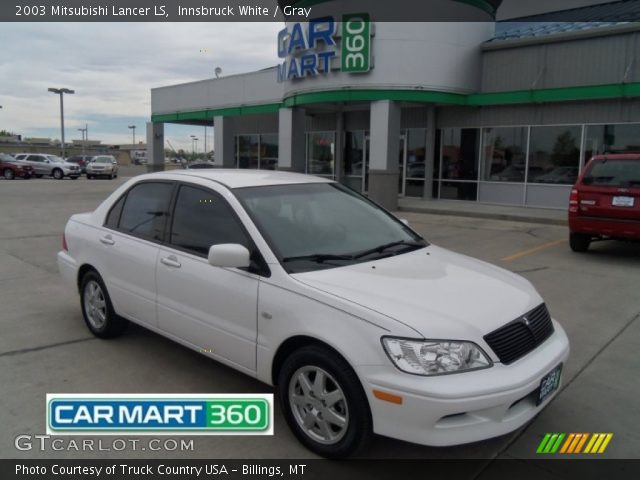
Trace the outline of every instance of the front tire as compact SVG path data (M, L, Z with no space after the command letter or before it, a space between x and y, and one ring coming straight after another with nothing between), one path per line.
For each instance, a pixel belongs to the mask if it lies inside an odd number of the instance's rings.
M299 349L289 356L280 370L278 378L278 390L280 402L287 423L300 442L310 450L324 457L331 458L345 458L365 448L372 436L372 423L370 410L367 398L356 374L347 362L335 352L322 346L311 345Z
M13 180L15 176L14 172L10 168L6 168L3 173L3 177L7 180Z
M570 232L569 243L572 251L577 252L586 252L589 248L591 241L591 237L588 235L577 233Z
M59 169L54 169L52 173L53 178L57 180L62 180L64 177L64 173Z
M90 331L96 336L100 338L111 338L116 337L122 334L128 325L128 321L115 313L109 295L102 279L98 273L94 271L88 271L82 279L80 292L81 294L81 304L83 316L86 324Z

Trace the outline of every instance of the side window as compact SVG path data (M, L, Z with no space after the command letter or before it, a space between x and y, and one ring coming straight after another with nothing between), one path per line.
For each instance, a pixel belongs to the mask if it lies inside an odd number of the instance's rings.
M181 186L176 201L170 237L170 243L179 248L187 250L200 255L207 256L210 247L215 244L232 243L239 243L251 249L251 243L232 209L223 198L214 192L187 186Z
M119 229L124 232L136 236L148 239L162 241L163 234L174 184L149 182L138 184L128 191L120 217Z
M43 161L42 157L41 157L37 155L30 155L27 159L30 161L41 162Z
M125 194L113 205L107 216L104 226L108 228L117 229L124 203L127 195Z

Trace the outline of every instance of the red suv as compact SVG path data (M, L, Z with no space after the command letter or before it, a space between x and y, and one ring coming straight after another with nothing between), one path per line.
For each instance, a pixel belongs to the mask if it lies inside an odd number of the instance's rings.
M592 240L611 239L630 241L640 241L640 152L631 154L610 154L594 156L587 164L571 192L569 212L570 246L573 251L582 252L587 250Z

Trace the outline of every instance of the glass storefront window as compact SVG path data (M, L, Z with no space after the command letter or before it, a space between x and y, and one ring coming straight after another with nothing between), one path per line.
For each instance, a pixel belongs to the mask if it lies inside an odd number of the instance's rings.
M366 131L346 131L345 136L344 157L342 169L342 183L359 192L363 191L363 176L366 170L365 159L365 139Z
M532 183L561 184L574 184L577 178L579 169L581 126L546 126L544 127L531 127L527 182Z
M442 130L442 178L452 180L477 180L478 164L479 136L479 129L471 129L448 128Z
M260 151L259 168L266 170L276 170L278 165L279 143L279 139L278 134L265 134L260 136Z
M279 145L278 134L265 134L261 135L255 134L236 135L235 149L236 167L246 169L261 169L276 170L278 162L278 147Z
M609 125L588 125L586 128L586 137L583 164L587 162L593 155L605 153L613 153L636 152L640 151L640 124L613 124Z
M527 127L502 127L500 128L483 128L482 166L482 179L486 181L507 182L524 182L526 167Z
M307 134L307 173L315 175L329 176L333 177L335 173L335 132L312 132Z
M426 163L426 128L407 129L406 175L405 182L405 196L414 197L422 197L424 190L424 183Z
M236 165L238 168L249 169L257 169L259 165L259 135L239 135L236 137L237 141L237 150Z

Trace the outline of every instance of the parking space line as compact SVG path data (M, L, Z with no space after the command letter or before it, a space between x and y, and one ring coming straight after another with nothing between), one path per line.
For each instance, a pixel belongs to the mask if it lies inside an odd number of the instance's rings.
M501 261L506 261L506 262L515 260L544 250L567 242L564 238L546 243L542 245L522 251L506 257L502 258Z

